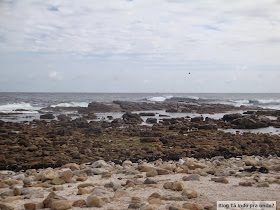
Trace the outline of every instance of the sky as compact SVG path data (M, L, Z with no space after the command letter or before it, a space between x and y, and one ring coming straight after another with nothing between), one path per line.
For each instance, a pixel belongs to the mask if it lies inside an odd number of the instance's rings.
M280 92L280 0L125 0L0 0L0 92L144 92L187 93L235 93Z

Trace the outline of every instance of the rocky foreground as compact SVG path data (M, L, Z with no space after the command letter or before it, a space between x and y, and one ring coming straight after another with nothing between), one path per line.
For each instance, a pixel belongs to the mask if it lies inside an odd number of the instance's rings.
M90 120L96 117L91 108L90 110L77 118L71 118L71 116L60 114L53 121L54 114L50 113L41 115L41 120L35 120L27 122L5 122L0 120L0 170L23 170L34 168L58 167L70 162L78 163L93 162L100 159L117 163L129 159L134 163L143 158L152 161L160 158L164 160L177 160L181 157L209 158L221 155L227 158L243 155L258 155L262 156L275 155L280 156L280 135L247 133L239 134L223 132L223 129L234 128L247 128L252 129L270 127L268 126L280 127L280 111L247 111L243 113L226 114L220 119L205 118L201 116L172 118L163 116L155 112L140 112L139 114L128 112L123 113L121 118L114 118L110 115L103 121ZM217 110L218 105L201 105L206 111ZM222 106L222 111L229 106ZM146 117L145 125L142 117ZM267 116L274 117L271 121Z
M221 156L217 156L210 159L183 158L178 161L165 161L159 160L150 163L140 159L136 164L128 160L118 164L101 160L88 164L81 164L69 163L59 168L29 169L24 172L0 171L0 209L6 210L15 209L50 209L54 210L75 209L139 209L143 210L164 209L174 210L181 209L197 210L208 209L216 209L216 201L223 200L271 200L280 203L280 158L273 156L266 158L255 156L245 156L227 159Z

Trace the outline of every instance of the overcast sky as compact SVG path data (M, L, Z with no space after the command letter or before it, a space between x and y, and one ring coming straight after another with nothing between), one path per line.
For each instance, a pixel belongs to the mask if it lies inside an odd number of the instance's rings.
M63 92L218 92L280 92L280 0L98 0L0 0L0 91Z

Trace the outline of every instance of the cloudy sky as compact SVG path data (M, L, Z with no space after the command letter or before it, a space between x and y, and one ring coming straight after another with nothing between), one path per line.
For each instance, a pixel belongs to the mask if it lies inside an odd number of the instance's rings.
M0 91L57 92L207 92L280 92L280 0L128 0L0 0Z

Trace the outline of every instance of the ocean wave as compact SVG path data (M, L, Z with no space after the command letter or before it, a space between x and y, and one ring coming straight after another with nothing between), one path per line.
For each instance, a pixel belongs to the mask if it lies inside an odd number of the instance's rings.
M180 97L182 96L158 96L156 97L151 97L146 99L146 100L156 102L172 101L193 101L191 102L196 101L202 100L198 97L194 96Z
M71 102L69 103L61 103L54 105L49 106L51 107L88 107L88 104L90 103L84 102Z
M258 99L256 100L249 100L249 103L252 104L265 104L272 105L276 105L280 104L280 99Z
M33 107L31 104L22 102L23 103L16 103L10 104L0 105L0 112L3 113L32 113L30 114L35 113L39 113L35 110L37 110L40 108Z
M168 99L172 98L174 96L160 96L156 97L151 97L146 99L146 100L156 102L162 102L167 100Z

